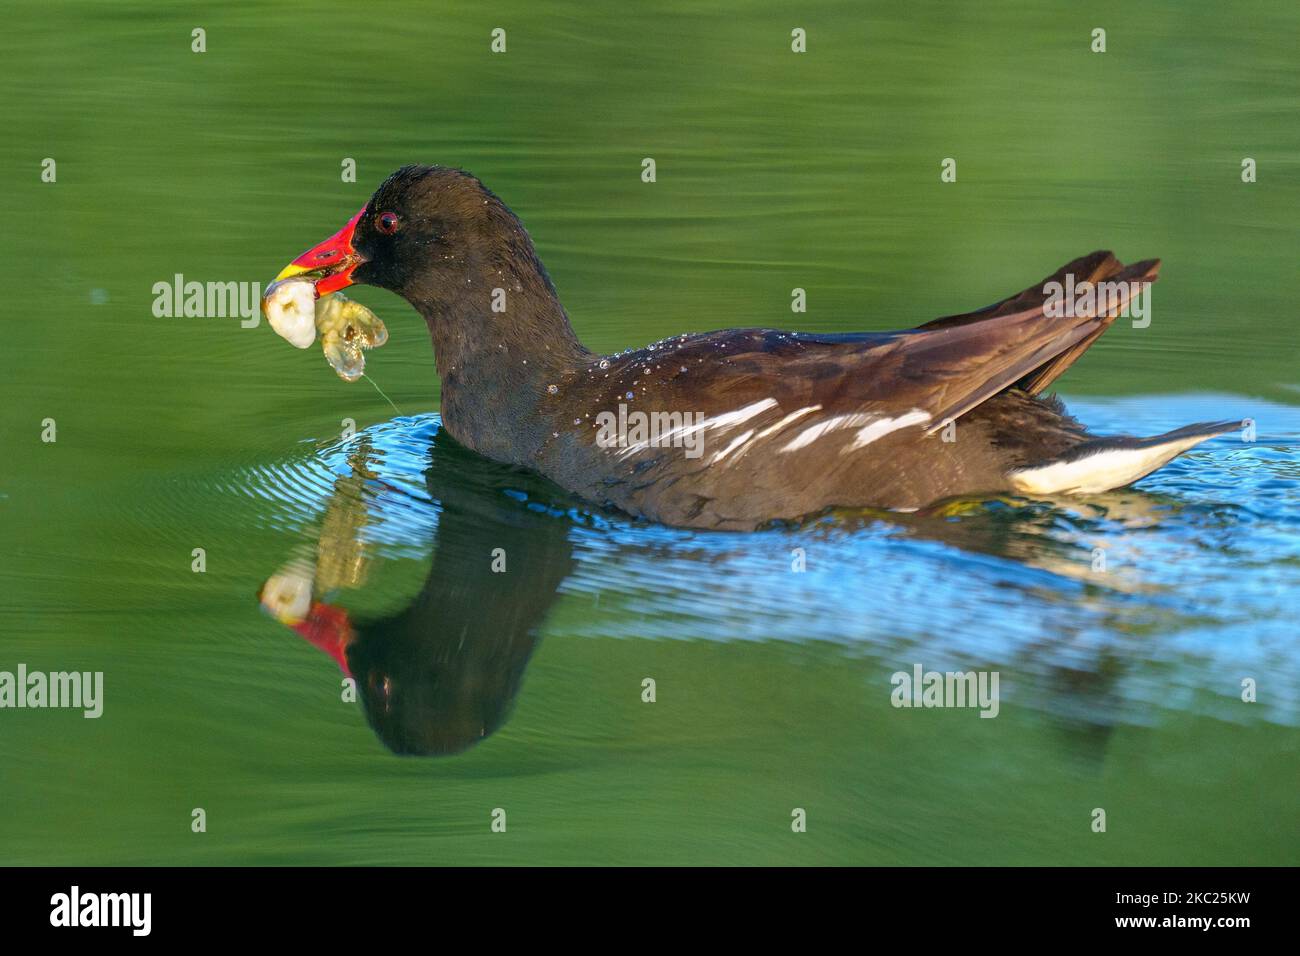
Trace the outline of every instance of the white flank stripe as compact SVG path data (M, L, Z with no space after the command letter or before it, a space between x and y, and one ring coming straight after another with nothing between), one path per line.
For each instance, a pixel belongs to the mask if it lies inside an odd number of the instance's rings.
M735 438L723 451L717 453L710 459L709 464L716 463L749 439L754 434L752 429Z
M809 413L820 410L822 406L820 405L809 406L791 413L783 418L775 424L768 427L759 432L755 437L756 441L767 437L773 433L786 427L791 423L801 417Z
M735 411L720 415L715 418L706 420L705 425L709 429L734 427L777 405L776 399L769 398L758 401Z
M797 450L808 445L832 431L846 427L857 427L872 421L874 416L864 413L855 413L833 417L809 426L794 439L778 450L783 453Z
M671 446L679 438L683 439L701 430L721 430L733 428L777 405L776 399L767 398L734 411L725 413L689 426L683 426L661 433L655 445L662 447ZM650 441L634 443L619 450L618 457L624 458L637 453L650 446Z
M915 408L908 412L898 417L879 420L865 426L857 434L852 444L843 449L841 453L846 453L868 445L883 436L899 429L915 425L923 425L929 422L931 418L930 414Z
M776 423L765 428L754 435L753 440L737 453L732 463L746 454L761 441L786 428L793 422L807 414L820 410L822 406L818 405L810 406L795 411L784 417Z

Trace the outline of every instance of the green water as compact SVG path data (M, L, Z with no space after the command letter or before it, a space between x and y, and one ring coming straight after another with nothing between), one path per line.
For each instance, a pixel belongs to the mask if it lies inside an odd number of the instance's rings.
M0 863L1295 863L1300 536L1296 209L1300 207L1299 10L1279 4L1020 5L751 3L709 13L683 2L640 11L623 4L316 4L312 6L14 2L0 19L6 345L0 406L0 669L104 671L104 714L0 709ZM1206 418L1255 418L1259 441L1215 440L1131 490L1068 506L988 502L947 518L883 518L742 536L671 531L600 514L471 459L436 435L438 396L426 330L407 303L373 288L355 294L386 319L392 338L367 367L401 414L365 382L341 383L320 358L233 318L155 318L153 284L173 280L267 282L289 259L342 226L393 168L414 161L470 168L523 217L586 345L607 352L685 331L757 324L828 332L895 328L988 304L1094 248L1165 260L1148 329L1120 321L1059 384L1075 413L1099 431L1151 433ZM257 607L261 584L299 554L363 570L327 596L383 647L414 615L444 647L482 647L482 660L522 670L498 704L500 727L459 756L398 758L341 692L338 667ZM894 709L889 675L913 666L1000 672L1001 712ZM503 535L546 559L527 580L485 577L477 563ZM537 615L537 631L497 653L491 622L512 611ZM808 313L790 313L792 288L808 290ZM1107 28L1107 53L1089 52L1092 28ZM790 52L792 28L808 30L808 53ZM507 29L507 53L489 52L492 28ZM939 182L944 158L957 159L957 183ZM792 809L807 810L807 833L791 833ZM1244 157L1258 161L1258 182L1241 182ZM207 52L190 52L193 28L206 29ZM1245 677L1258 681L1258 701L1239 700ZM507 811L507 833L490 832L493 809ZM657 182L641 182L643 158L656 159ZM207 832L191 832L192 809L206 810ZM41 182L44 158L57 160L57 182ZM344 158L357 161L357 182L340 181Z

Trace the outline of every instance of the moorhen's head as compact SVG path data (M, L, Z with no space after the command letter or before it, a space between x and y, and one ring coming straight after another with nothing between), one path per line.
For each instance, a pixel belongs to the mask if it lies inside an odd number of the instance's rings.
M491 313L493 288L504 288L509 293L554 295L554 289L533 250L532 243L517 217L471 173L449 167L412 165L397 170L378 189L362 209L336 234L304 253L283 270L277 279L297 277L312 281L319 298L355 283L377 286L401 295L428 318L449 313Z

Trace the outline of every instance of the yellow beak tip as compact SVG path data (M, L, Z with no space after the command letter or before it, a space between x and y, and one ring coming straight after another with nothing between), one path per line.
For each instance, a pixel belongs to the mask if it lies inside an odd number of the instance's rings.
M283 269L276 277L274 281L277 282L303 273L309 271L306 267L290 264Z

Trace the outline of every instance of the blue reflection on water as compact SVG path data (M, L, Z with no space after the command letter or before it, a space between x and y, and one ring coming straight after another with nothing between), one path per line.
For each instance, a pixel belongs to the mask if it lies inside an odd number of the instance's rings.
M577 632L606 638L837 643L846 653L871 655L891 669L920 661L933 670L1004 669L1003 694L1029 706L1064 713L1104 710L1104 719L1143 722L1155 708L1190 708L1194 693L1209 690L1221 702L1224 719L1241 719L1240 679L1253 676L1262 689L1250 715L1295 724L1294 608L1300 595L1300 470L1296 457L1300 409L1229 396L1161 396L1068 402L1072 411L1098 433L1155 434L1192 421L1238 417L1257 420L1255 443L1228 436L1201 446L1129 489L1100 496L1047 503L1013 499L964 503L936 515L859 514L827 516L802 526L750 533L684 531L564 505L577 565L561 590L591 604ZM241 484L269 503L268 522L309 539L329 498L356 495L369 516L358 533L376 560L428 556L441 508L424 484L440 421L432 414L399 417L275 467L254 470ZM558 508L507 484L500 496L536 508ZM356 481L357 451L363 446L365 476ZM800 548L807 570L794 573Z

